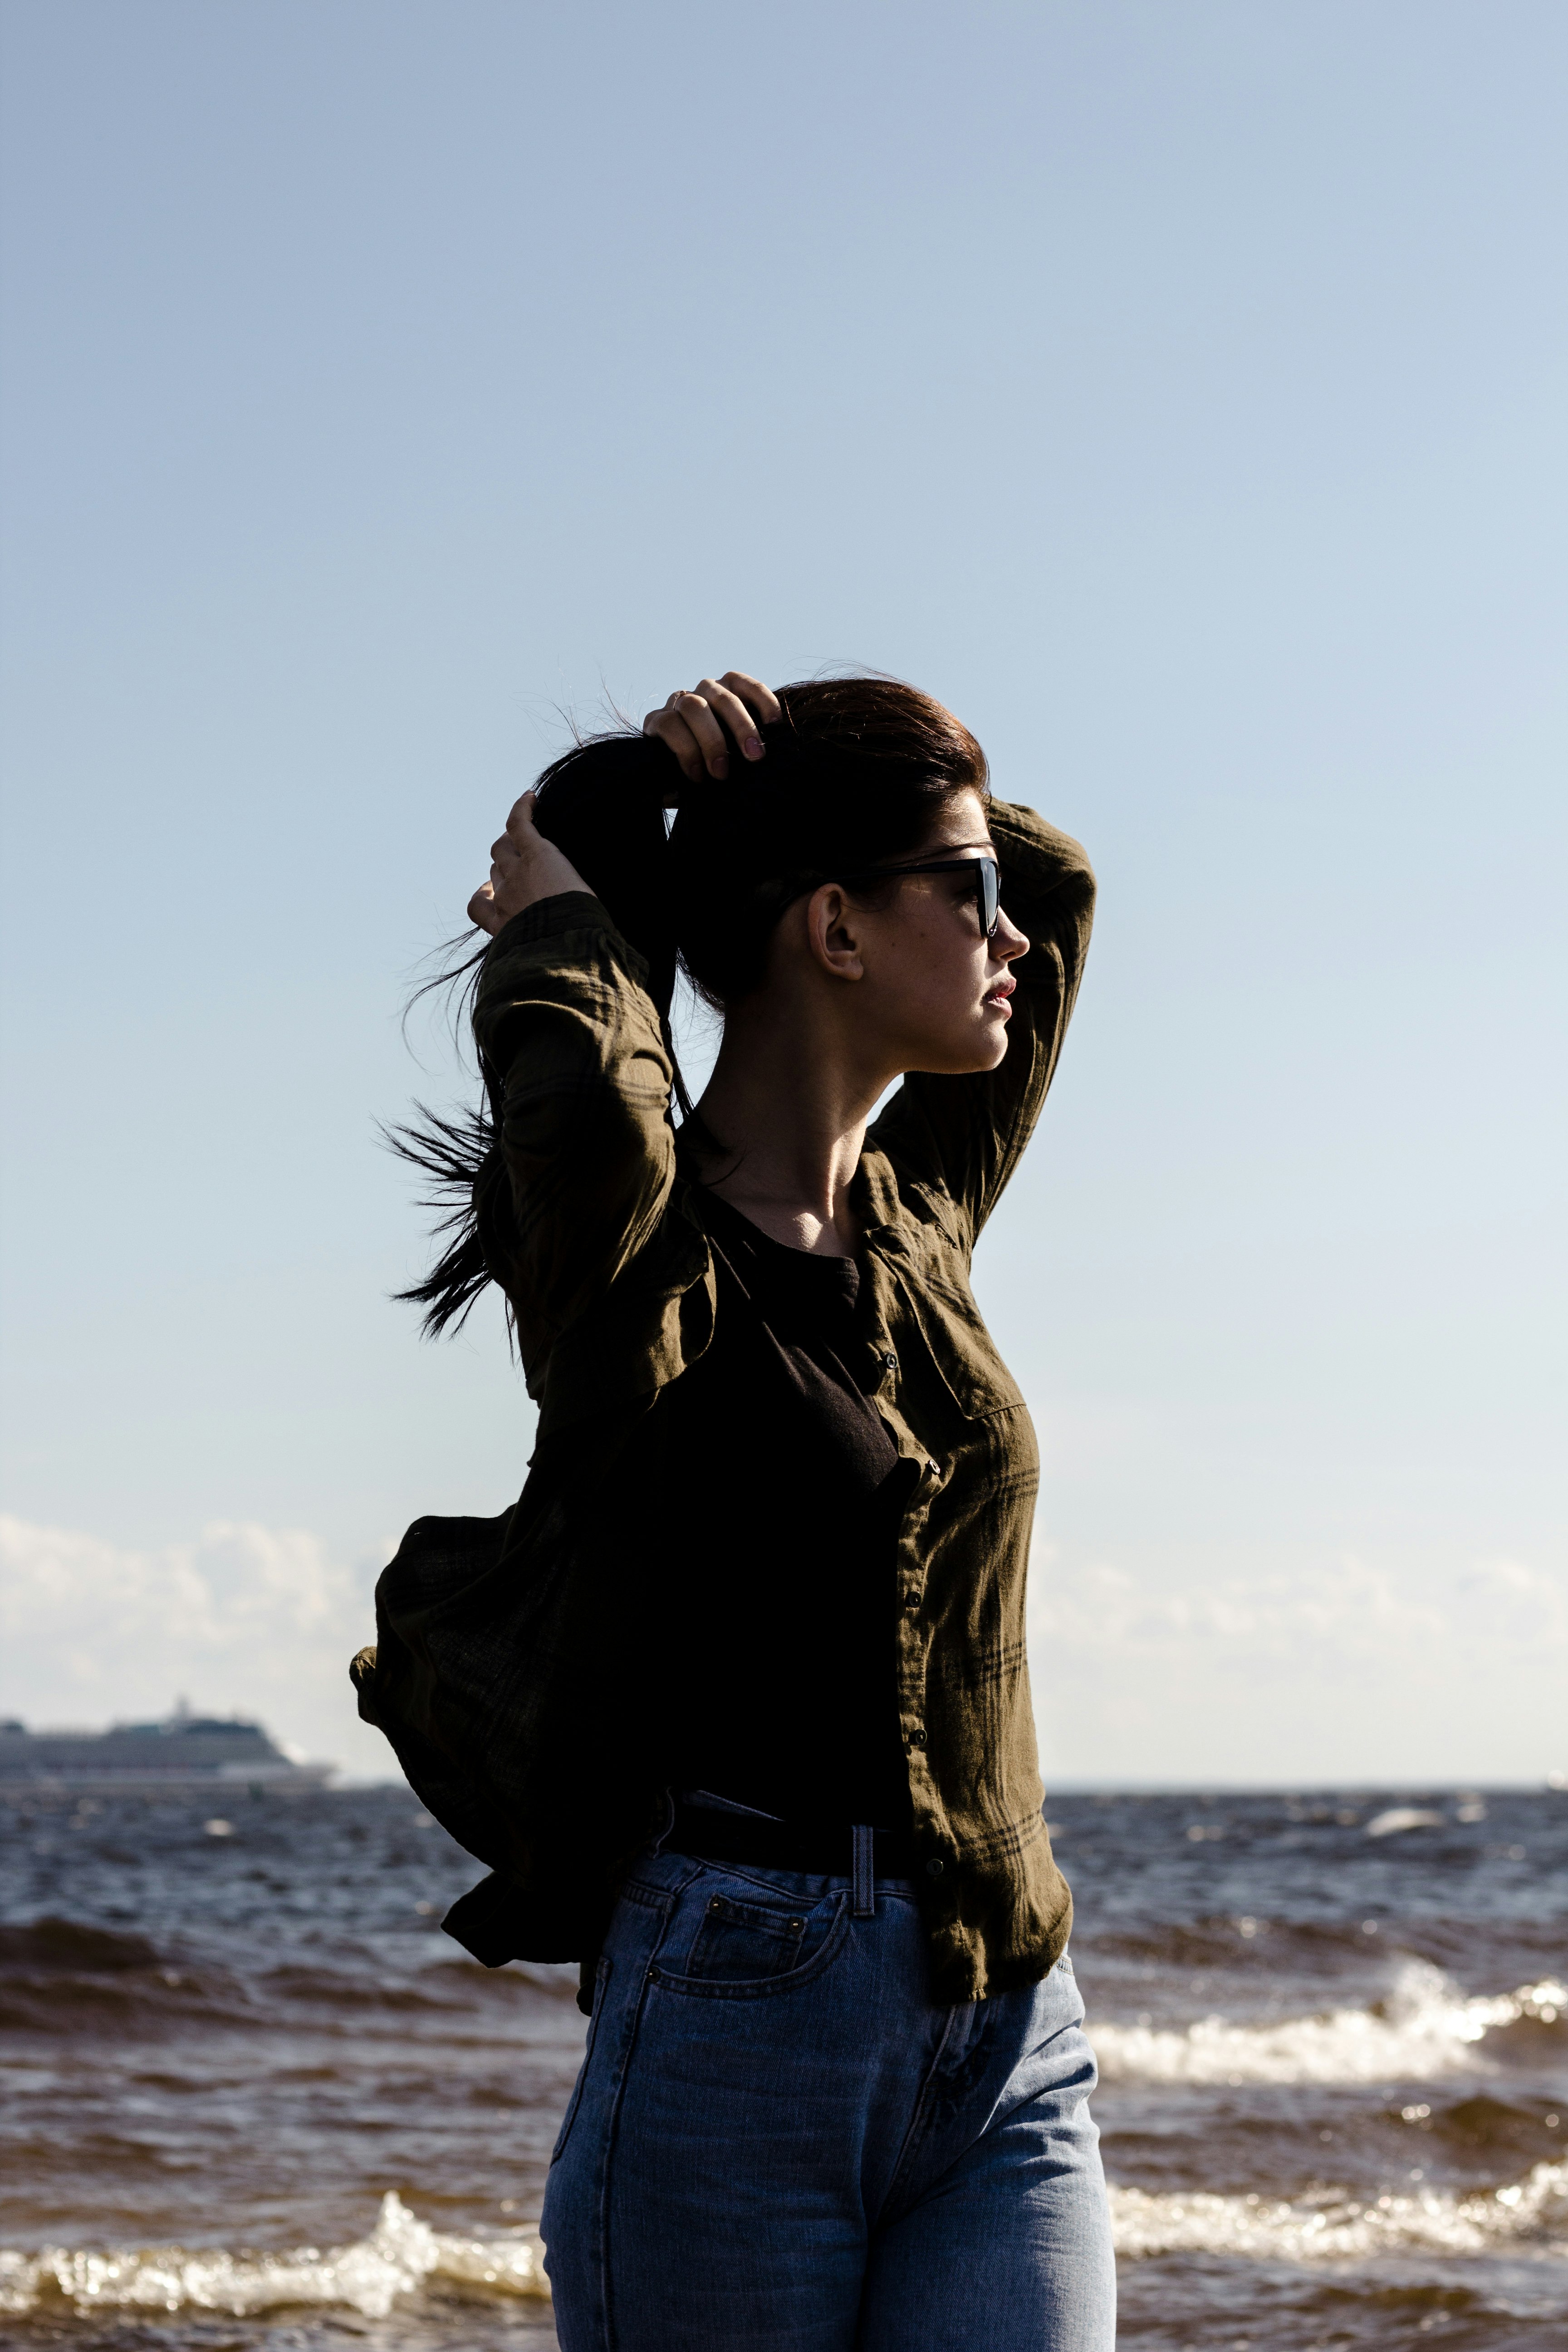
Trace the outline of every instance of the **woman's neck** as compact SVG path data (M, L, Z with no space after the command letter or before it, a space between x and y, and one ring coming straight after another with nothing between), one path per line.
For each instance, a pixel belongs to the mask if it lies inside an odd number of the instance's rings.
M719 1057L697 1108L701 1132L691 1139L700 1176L708 1187L778 1242L821 1255L853 1255L862 1239L850 1195L870 1113L889 1080L861 1066L841 1035L823 1033L822 1024L801 1017L802 1006L781 1006L763 992L731 1009Z

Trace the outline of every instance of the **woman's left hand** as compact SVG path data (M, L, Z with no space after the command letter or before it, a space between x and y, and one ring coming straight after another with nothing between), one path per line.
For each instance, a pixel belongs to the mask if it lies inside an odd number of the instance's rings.
M492 845L490 877L473 895L468 906L468 919L493 938L513 916L544 898L574 891L586 891L589 886L559 848L538 833L533 821L537 795L531 789L521 795L510 812L505 831Z
M782 717L782 707L771 688L746 674L731 671L719 679L702 678L695 689L673 692L660 709L646 715L642 732L663 741L675 754L683 774L694 782L705 772L721 781L728 775L731 738L748 761L761 761L766 753L757 729Z

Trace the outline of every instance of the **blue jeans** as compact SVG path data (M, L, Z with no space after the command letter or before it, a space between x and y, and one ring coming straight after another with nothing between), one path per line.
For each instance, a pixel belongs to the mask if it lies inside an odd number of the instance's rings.
M924 1932L911 1885L879 1880L873 1917L851 1916L849 1880L705 1863L666 1852L639 1861L618 1905L598 1972L587 2050L552 2158L542 2223L562 2352L1109 2352L1114 2342L1115 2280L1098 2136L1087 2105L1097 2074L1070 1961L1064 1958L1042 1982L974 2004L941 2008L930 2002Z

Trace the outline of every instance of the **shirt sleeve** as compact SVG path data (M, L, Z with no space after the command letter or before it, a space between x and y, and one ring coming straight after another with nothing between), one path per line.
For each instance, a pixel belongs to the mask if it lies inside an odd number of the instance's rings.
M987 806L990 830L999 854L1001 902L1008 918L1032 942L1011 968L1017 981L1004 1059L994 1071L958 1076L910 1073L867 1139L915 1178L945 1192L957 1210L972 1247L1030 1139L1053 1077L1082 974L1090 932L1095 893L1094 875L1081 845L1025 806L993 801Z
M480 1060L497 1113L510 1198L493 1271L512 1302L526 1358L551 1342L605 1291L651 1235L668 1199L674 1179L674 1137L668 1115L673 1070L643 960L616 929L601 902L585 892L569 892L538 902L508 923L487 951L473 1019Z

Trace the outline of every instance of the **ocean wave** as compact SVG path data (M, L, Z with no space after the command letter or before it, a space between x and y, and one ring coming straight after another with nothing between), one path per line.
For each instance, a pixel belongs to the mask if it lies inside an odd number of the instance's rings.
M170 2313L188 2309L244 2317L291 2305L340 2306L371 2318L386 2318L398 2297L437 2280L497 2294L549 2297L541 2242L533 2233L517 2232L483 2240L437 2233L410 2212L394 2191L384 2196L376 2229L367 2239L324 2252L310 2247L274 2255L168 2247L116 2253L51 2248L35 2255L0 2251L0 2315L17 2316L52 2307L85 2315L110 2310Z
M395 1974L372 1948L345 1941L334 1965L298 1959L269 1967L188 1951L176 1943L165 1949L140 1934L115 1932L49 1916L26 1926L0 1926L0 2032L57 2034L107 2030L158 2035L207 2022L254 2024L376 2011L441 2018L542 1992L554 2000L575 1998L578 1978L576 1965L513 1963L493 1970L464 1958L416 1955Z
M483 2240L437 2233L390 2192L384 2197L376 2230L364 2241L324 2252L310 2247L276 2255L164 2248L120 2253L50 2249L36 2255L0 2251L0 2315L198 2312L243 2317L294 2306L338 2306L375 2320L388 2317L398 2299L436 2280L491 2294L549 2298L540 2239L525 2231ZM1360 2201L1348 2196L1288 2200L1198 2191L1160 2194L1112 2184L1110 2194L1116 2252L1124 2260L1196 2252L1251 2261L1358 2263L1401 2252L1463 2257L1531 2246L1551 2257L1568 2258L1568 2162L1539 2163L1523 2182L1459 2197L1438 2190Z
M1181 2252L1228 2255L1252 2261L1358 2261L1402 2252L1454 2256L1484 2255L1537 2242L1542 2252L1568 2259L1568 2162L1542 2162L1521 2183L1462 2197L1438 2190L1360 2201L1348 2196L1319 2202L1199 2192L1154 2194L1126 2187L1110 2189L1117 2253L1127 2260Z
M1387 2000L1367 2008L1339 2010L1324 2014L1241 2025L1213 2014L1178 2031L1139 2024L1091 2023L1089 2030L1105 2082L1183 2084L1341 2084L1426 2080L1485 2063L1479 2047L1489 2032L1529 2020L1550 2028L1568 2019L1568 1989L1552 1978L1496 1997L1461 1997L1443 1972L1423 1961L1410 1961L1402 1968Z
M47 1915L28 1925L0 1925L0 1974L21 1969L32 1974L82 1972L110 1975L156 1966L159 1957L156 1947L141 1935L113 1931Z

